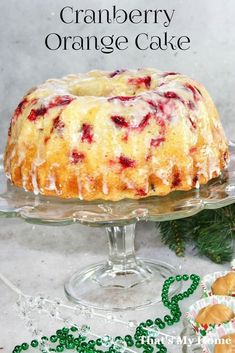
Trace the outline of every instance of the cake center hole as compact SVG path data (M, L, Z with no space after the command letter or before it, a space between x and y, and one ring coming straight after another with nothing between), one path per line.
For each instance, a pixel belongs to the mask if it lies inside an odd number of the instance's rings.
M106 77L98 77L85 79L81 81L71 84L69 90L71 94L78 96L108 97L115 96L135 96L140 93L149 90L144 87L136 87L125 82L118 82L113 80Z

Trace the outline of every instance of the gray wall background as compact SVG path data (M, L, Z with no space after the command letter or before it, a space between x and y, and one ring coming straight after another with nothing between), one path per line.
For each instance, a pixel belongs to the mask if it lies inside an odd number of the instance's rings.
M0 71L1 75L0 86L0 152L4 149L10 119L12 112L25 92L32 86L45 80L50 77L60 77L68 73L84 72L93 69L137 68L145 66L158 68L163 70L178 71L189 75L205 84L216 102L227 133L230 139L235 139L235 125L234 121L235 103L235 92L234 88L235 78L235 26L234 22L235 8L235 0L134 0L121 0L117 1L109 0L88 0L84 1L76 0L0 0ZM109 55L96 51L79 51L75 52L49 51L44 44L44 37L51 32L56 32L66 35L99 35L122 34L127 35L130 39L142 31L157 35L163 31L163 26L151 24L133 25L126 24L120 25L78 25L74 24L68 25L62 24L59 18L59 12L63 6L70 5L77 9L88 8L108 8L115 4L128 10L133 8L148 9L162 8L175 9L176 13L169 29L169 33L180 35L188 35L191 39L191 49L184 52L139 51L132 45L128 51L118 52Z

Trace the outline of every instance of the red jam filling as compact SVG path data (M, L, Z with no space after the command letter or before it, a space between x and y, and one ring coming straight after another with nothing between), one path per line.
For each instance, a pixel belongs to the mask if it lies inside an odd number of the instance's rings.
M83 161L85 157L84 153L80 152L79 152L75 149L74 149L71 154L71 156L72 164L76 164Z
M93 142L93 129L91 125L87 124L83 124L82 127L82 136L81 138L82 142L86 142L90 144Z
M133 160L129 158L122 155L119 158L119 162L121 165L123 169L130 168L134 168L136 166L136 162Z
M138 87L141 87L150 88L151 84L151 76L144 76L146 77L130 78L128 81L128 83L134 85Z
M121 128L123 127L127 128L129 127L129 123L125 120L125 118L121 116L115 115L116 116L111 116L111 120L115 123L115 125Z

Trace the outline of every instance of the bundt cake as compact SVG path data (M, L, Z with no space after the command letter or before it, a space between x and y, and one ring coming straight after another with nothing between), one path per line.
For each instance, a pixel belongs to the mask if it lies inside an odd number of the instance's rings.
M199 186L218 176L228 163L228 145L214 103L203 86L186 76L173 72L163 72L153 69L140 69L138 70L118 70L114 72L92 71L85 74L69 75L61 79L51 79L27 93L14 112L10 126L4 161L5 173L14 185L36 194L53 195L63 198L78 198L86 200L103 199L116 201L125 198L139 198L155 195L165 195L174 190L188 190Z

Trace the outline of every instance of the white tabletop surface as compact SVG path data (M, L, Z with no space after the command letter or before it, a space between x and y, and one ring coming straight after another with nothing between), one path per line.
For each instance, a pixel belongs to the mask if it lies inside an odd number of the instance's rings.
M54 298L64 298L63 285L65 280L73 271L81 269L86 266L106 259L107 253L107 240L103 229L92 228L76 224L69 226L59 227L32 225L18 219L0 219L0 272L21 289L24 293L34 295L42 294ZM178 258L162 243L153 223L143 223L138 223L137 230L136 248L138 256L146 258L157 258L175 266L184 273L195 273L202 275L212 272L229 268L229 264L225 265L217 265L205 258L200 256L192 249L188 249L185 258ZM0 281L0 328L0 352L7 353L11 351L15 345L31 339L30 333L22 320L18 315L14 305L18 296ZM108 322L95 318L89 319L82 317L77 317L78 324L88 320L92 331L101 335L109 333L114 335L128 333L128 327ZM161 303L147 309L115 315L125 321L132 320L140 321L149 318L163 317L164 310ZM52 320L44 314L38 314L36 320L40 329L47 335L52 334L56 328L60 328L63 323ZM189 305L201 296L200 290L194 295L182 304L182 312L186 312ZM182 327L182 322L171 329L170 333L176 335L180 334ZM181 347L173 346L171 352L182 352Z

